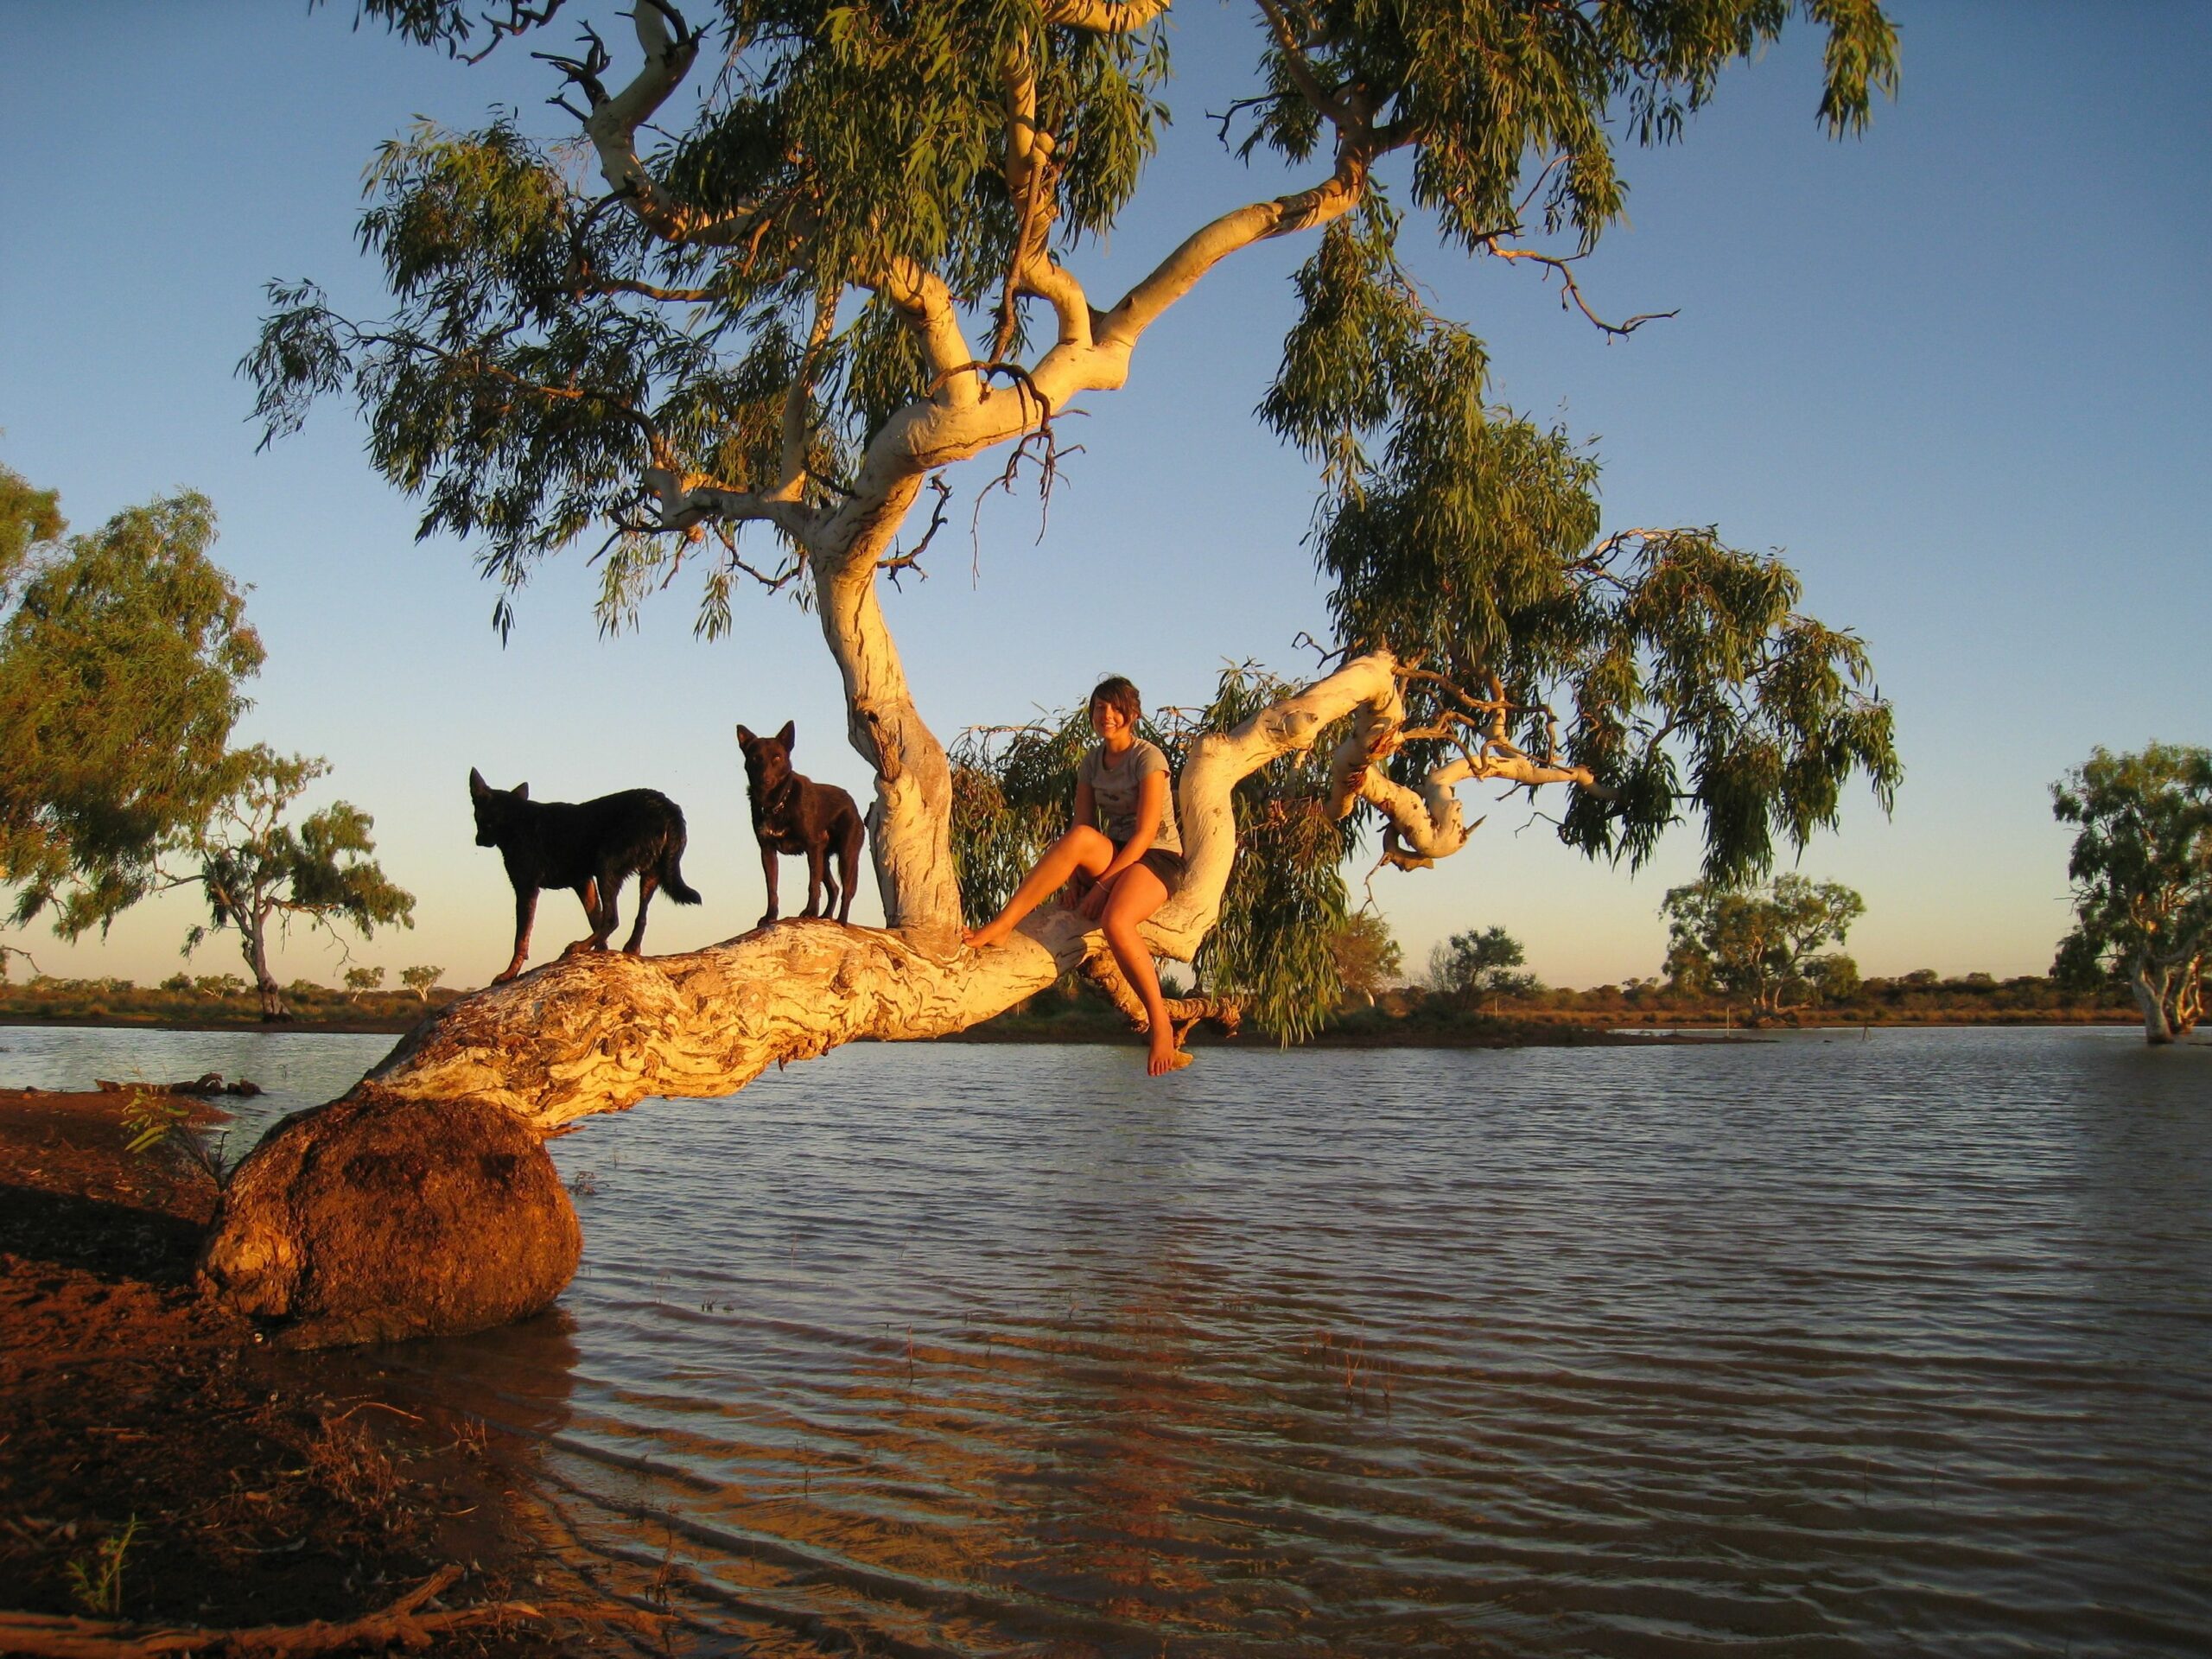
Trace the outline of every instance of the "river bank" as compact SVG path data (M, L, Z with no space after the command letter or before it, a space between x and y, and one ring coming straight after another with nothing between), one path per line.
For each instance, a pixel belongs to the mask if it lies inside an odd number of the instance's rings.
M588 1611L589 1589L565 1580L533 1528L534 1506L496 1437L463 1414L377 1396L343 1357L285 1353L192 1290L192 1265L216 1198L212 1180L185 1162L128 1152L124 1094L65 1094L10 1088L0 1094L0 1652L86 1652L157 1624L172 1631L290 1630L291 1651L319 1650L296 1627L372 1621L354 1638L377 1647L435 1640L439 1651L492 1656L582 1652L604 1647L607 1617L632 1618L624 1607ZM203 1123L222 1114L196 1101L186 1109Z

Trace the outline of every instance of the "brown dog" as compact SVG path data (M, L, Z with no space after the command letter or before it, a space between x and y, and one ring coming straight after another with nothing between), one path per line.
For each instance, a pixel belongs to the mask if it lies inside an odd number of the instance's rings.
M809 895L803 916L829 913L821 900L823 887L841 924L848 920L864 835L863 821L852 797L840 787L812 781L791 771L789 756L795 739L795 722L788 721L775 736L758 737L741 723L734 729L744 754L754 832L761 850L768 907L757 926L772 923L778 917L778 855L803 853L808 861ZM833 856L841 867L836 874L828 868Z

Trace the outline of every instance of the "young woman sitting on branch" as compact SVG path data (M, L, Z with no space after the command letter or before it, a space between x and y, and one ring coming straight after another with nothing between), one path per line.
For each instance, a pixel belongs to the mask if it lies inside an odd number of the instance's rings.
M1101 741L1079 763L1071 828L1043 854L995 918L966 933L968 944L980 950L1002 943L1019 922L1072 879L1077 885L1078 913L1098 923L1124 976L1143 1001L1150 1032L1147 1072L1155 1077L1190 1064L1191 1056L1177 1047L1150 951L1139 935L1139 926L1161 906L1185 872L1166 758L1158 747L1135 734L1141 706L1138 690L1128 679L1116 675L1101 682L1090 696L1089 718Z

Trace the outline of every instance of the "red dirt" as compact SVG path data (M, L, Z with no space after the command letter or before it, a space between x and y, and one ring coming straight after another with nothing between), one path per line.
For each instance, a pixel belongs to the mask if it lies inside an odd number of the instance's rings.
M191 1287L193 1262L216 1197L209 1178L179 1164L126 1153L123 1095L60 1095L0 1088L0 1609L60 1615L94 1612L72 1577L98 1571L101 1547L137 1523L123 1558L119 1613L124 1619L228 1628L351 1619L388 1605L447 1562L469 1569L446 1605L523 1598L569 1600L578 1589L530 1535L528 1503L498 1444L473 1420L365 1398L330 1361L272 1350L245 1321L201 1300ZM589 1618L549 1628L523 1621L439 1637L439 1652L509 1655L604 1651L610 1637Z

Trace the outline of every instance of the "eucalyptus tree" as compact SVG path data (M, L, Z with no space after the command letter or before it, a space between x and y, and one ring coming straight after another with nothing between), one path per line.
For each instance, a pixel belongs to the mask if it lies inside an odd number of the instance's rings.
M283 286L247 366L270 435L294 429L318 397L348 396L367 417L372 463L424 503L422 530L474 538L505 626L512 588L557 553L596 556L608 621L682 579L696 584L702 633L737 631L743 588L798 593L843 681L851 741L874 773L871 841L887 928L791 923L682 959L580 958L465 1001L378 1068L385 1095L432 1099L463 1088L546 1129L657 1093L727 1092L768 1066L860 1037L925 1037L974 1023L1103 953L1082 918L1053 907L988 952L961 947L963 868L950 834L964 785L912 698L886 619L884 582L922 555L912 512L947 467L995 452L1008 479L1065 466L1061 417L1122 385L1171 308L1204 303L1209 274L1278 238L1306 246L1279 372L1260 393L1258 418L1314 462L1322 487L1313 545L1330 588L1329 671L1193 739L1177 790L1190 873L1148 928L1160 956L1233 955L1224 982L1286 970L1263 931L1269 905L1340 925L1307 866L1269 867L1255 825L1330 859L1361 818L1382 824L1387 858L1416 867L1466 844L1457 785L1473 779L1565 791L1560 834L1586 853L1641 861L1669 823L1695 819L1715 879L1745 875L1833 818L1854 772L1886 800L1898 777L1888 719L1858 639L1802 615L1792 573L1703 529L1602 526L1587 453L1491 403L1480 340L1427 306L1401 244L1439 232L1447 252L1529 270L1609 330L1583 301L1577 270L1624 208L1616 149L1675 139L1731 63L1755 56L1790 20L1789 0L1258 1L1248 89L1221 121L1224 143L1293 175L1284 193L1203 208L1119 294L1085 280L1097 244L1129 219L1171 105L1166 0L721 0L710 10L637 0L625 36L583 4L512 4L480 18L463 0L359 0L362 15L459 57L536 45L575 128L552 143L502 112L473 132L419 125L377 156L360 237L391 289L388 316L341 316L312 285ZM1894 31L1874 0L1815 0L1802 8L1827 39L1819 120L1849 133L1895 79ZM1299 770L1299 812L1249 811L1251 778ZM1330 971L1325 928L1298 932L1300 976Z
M341 923L370 938L378 925L412 926L413 897L391 881L374 861L370 815L340 800L293 823L290 810L307 789L330 770L321 758L282 755L259 745L231 756L229 785L191 844L211 921L189 930L184 949L188 957L216 931L233 931L253 981L264 1022L292 1017L269 967L269 949L296 923L322 930L335 938Z
M13 921L22 925L50 911L57 931L72 939L109 923L131 904L168 884L160 857L204 822L226 783L229 735L246 702L240 687L263 664L263 645L245 620L243 593L208 556L217 528L207 498L187 492L119 512L93 533L67 537L55 498L0 467L0 603L15 601L0 623L0 885L14 889Z
M2080 826L2069 861L2077 924L2058 947L2052 973L2063 982L2080 986L2117 976L2128 982L2144 1017L2146 1042L2163 1045L2189 1033L2202 1016L2204 965L2212 954L2212 749L2153 743L2139 753L2114 754L2101 747L2052 788L2055 814L2061 822Z
M1818 955L1827 945L1840 945L1866 906L1860 894L1841 884L1787 873L1768 884L1694 883L1669 890L1661 909L1669 923L1669 977L1679 990L1703 995L1715 991L1747 996L1762 1014L1784 1014L1824 995L1843 995L1857 982L1857 968L1847 957Z
M1495 925L1479 932L1471 931L1452 936L1433 949L1430 960L1430 983L1436 991L1470 999L1485 995L1492 999L1493 1010L1498 996L1528 995L1541 988L1535 975L1522 971L1526 959L1524 947L1502 926Z
M1350 916L1331 938L1331 948L1339 982L1345 995L1360 997L1370 1007L1376 1003L1377 993L1396 982L1403 969L1403 949L1391 933L1388 923L1373 911L1362 911Z

